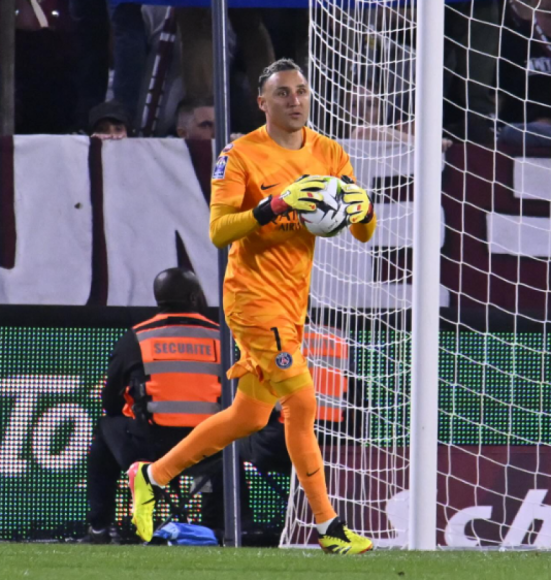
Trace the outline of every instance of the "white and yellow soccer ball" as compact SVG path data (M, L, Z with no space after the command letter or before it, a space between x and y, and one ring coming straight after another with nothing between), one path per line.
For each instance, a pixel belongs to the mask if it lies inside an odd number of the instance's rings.
M308 181L314 179L323 184L323 189L318 186L315 190L323 195L323 201L316 202L317 208L314 212L299 211L298 216L301 223L308 231L314 235L324 237L332 237L337 235L348 225L347 218L346 205L343 200L343 196L341 188L342 184L340 178L329 176L310 176Z

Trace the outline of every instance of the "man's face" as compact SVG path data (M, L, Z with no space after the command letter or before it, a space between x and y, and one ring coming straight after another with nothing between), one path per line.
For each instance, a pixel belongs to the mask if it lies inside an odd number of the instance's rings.
M122 123L116 120L108 119L104 119L95 125L94 133L104 135L110 135L114 137L121 138L127 138L127 131L126 126Z
M185 138L189 139L210 140L214 139L215 135L215 116L214 107L208 106L194 108L192 117L190 121L188 129L185 133Z
M293 70L277 72L267 79L264 85L262 94L258 98L258 106L266 115L267 124L291 133L300 130L307 123L310 107L310 90L306 79L299 71Z
M382 104L380 98L372 92L364 87L358 87L351 100L351 115L354 120L360 123L364 123L370 125L377 125L381 124L382 110Z

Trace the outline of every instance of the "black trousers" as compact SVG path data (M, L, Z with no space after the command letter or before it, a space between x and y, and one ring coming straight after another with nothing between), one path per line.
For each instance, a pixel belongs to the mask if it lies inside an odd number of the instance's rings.
M190 433L192 429L150 426L146 430L138 421L122 416L115 417L101 417L91 447L88 460L88 485L87 494L89 506L88 521L95 530L104 529L113 523L115 515L117 484L122 472L127 470L134 461L153 461L161 457ZM277 420L275 412L266 427L257 433L239 441L240 455L242 461L249 461L263 471L274 471L289 474L291 470L291 464L285 445L283 425ZM216 462L216 455L185 471L192 476L203 474L207 470L211 477L213 491L203 496L203 524L216 529L223 528L223 477L221 461ZM252 520L252 512L249 505L248 490L244 480L244 470L241 462L241 494L243 518Z
M122 472L128 470L131 464L138 460L153 461L161 457L191 432L191 428L183 428L152 426L147 427L128 417L101 417L90 450L88 460L88 480L87 495L89 507L88 521L95 530L103 529L114 523L116 502L117 484Z

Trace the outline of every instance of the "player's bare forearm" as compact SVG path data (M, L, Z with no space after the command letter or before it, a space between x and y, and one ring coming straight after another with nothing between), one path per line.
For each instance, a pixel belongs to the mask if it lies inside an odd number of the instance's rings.
M376 216L374 213L373 216L369 223L359 223L351 225L349 229L353 236L358 240L363 243L367 242L371 239L376 228L377 220Z
M211 207L209 235L212 242L217 248L222 248L246 236L258 228L259 224L253 214L253 210L249 210L241 212L230 206L220 205L215 205Z

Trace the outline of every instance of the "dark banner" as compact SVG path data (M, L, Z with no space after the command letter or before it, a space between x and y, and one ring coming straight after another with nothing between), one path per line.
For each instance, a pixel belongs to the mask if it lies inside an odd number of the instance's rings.
M551 163L548 157L539 157L536 150L531 157L522 158L472 145L465 147L453 147L446 156L446 165L443 176L443 191L442 204L444 213L445 233L442 251L442 283L450 292L450 307L455 308L481 308L490 305L510 313L533 313L538 320L545 320L549 305L551 242L551 198L549 186Z

